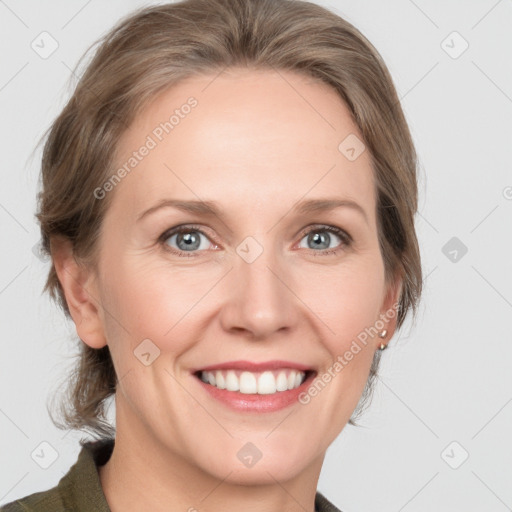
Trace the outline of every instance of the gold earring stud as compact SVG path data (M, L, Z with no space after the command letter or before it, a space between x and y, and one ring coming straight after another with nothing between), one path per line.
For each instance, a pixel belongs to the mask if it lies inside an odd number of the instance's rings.
M377 335L381 338L385 338L387 334L387 330L383 330ZM379 348L381 351L386 349L387 348L387 344L381 343L379 347Z

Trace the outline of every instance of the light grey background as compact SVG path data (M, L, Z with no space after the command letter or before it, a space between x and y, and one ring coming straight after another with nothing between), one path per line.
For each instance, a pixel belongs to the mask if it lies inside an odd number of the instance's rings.
M512 337L509 320L512 312L512 128L512 1L333 0L319 3L334 10L358 27L380 51L394 78L420 157L420 211L416 223L422 252L425 290L416 325L408 322L383 354L380 379L370 411L361 419L364 429L347 426L328 451L318 488L344 512L512 511ZM57 430L47 417L46 402L73 363L74 346L69 341L75 330L41 292L49 265L32 252L40 234L34 218L40 151L31 155L37 141L68 99L70 73L86 48L125 14L146 4L142 1L56 0L49 2L0 0L0 88L1 120L0 215L2 258L0 273L0 310L2 330L0 420L0 504L55 485L76 459L80 435ZM53 54L43 59L31 46L32 42L41 52L51 50L51 40L41 32L46 31L59 43ZM52 462L52 448L42 442L50 443L58 457L46 470L41 467Z

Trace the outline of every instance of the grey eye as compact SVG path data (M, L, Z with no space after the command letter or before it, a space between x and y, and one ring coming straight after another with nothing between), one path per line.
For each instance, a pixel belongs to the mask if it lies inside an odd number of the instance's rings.
M324 228L316 229L311 231L302 238L300 247L308 249L317 249L321 250L330 249L340 245L343 241L340 235L336 234ZM334 241L338 238L338 243L334 247L330 245ZM306 240L306 244L305 248L302 244L302 240Z
M197 230L188 229L172 234L165 240L168 245L175 244L173 247L181 251L188 252L206 249L209 247L209 240L204 234ZM202 244L201 236L206 240Z

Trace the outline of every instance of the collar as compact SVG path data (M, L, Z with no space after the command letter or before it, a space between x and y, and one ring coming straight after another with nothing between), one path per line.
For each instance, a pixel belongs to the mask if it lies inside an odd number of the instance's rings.
M82 447L77 460L64 477L60 481L58 486L62 488L64 496L69 496L72 504L79 510L94 510L98 512L111 512L102 489L98 471L98 467L106 463L110 457L112 453L115 441L112 437L99 440L86 442L80 441Z

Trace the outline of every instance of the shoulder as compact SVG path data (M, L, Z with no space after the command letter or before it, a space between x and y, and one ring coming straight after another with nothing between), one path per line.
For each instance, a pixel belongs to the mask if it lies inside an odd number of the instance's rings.
M58 512L66 510L57 486L46 491L37 492L6 504L0 507L0 512L24 512L31 511L43 512L47 511Z
M333 504L321 493L317 491L315 499L315 512L343 512Z
M99 441L81 443L82 447L77 460L55 487L44 491L34 493L6 504L0 507L0 512L67 512L74 510L93 510L100 512L110 512L104 495L102 491L97 470L98 465L103 465L112 453L114 439L104 439Z

